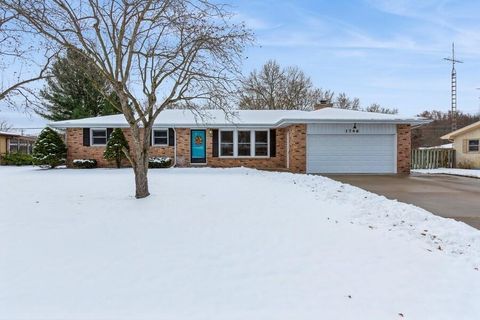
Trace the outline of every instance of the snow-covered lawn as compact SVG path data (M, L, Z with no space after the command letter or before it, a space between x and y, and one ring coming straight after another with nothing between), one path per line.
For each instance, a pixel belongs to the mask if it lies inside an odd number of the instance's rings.
M412 170L412 172L426 174L443 174L454 175L472 177L480 178L480 170L476 169L467 169L445 168L438 168L436 169L418 169Z
M133 176L130 169L57 170L0 167L0 319L202 319L209 320L296 319L479 319L480 308L480 232L464 224L434 216L419 208L389 200L354 187L317 176L264 172L246 169L163 169L150 171L151 197L141 200L132 199Z

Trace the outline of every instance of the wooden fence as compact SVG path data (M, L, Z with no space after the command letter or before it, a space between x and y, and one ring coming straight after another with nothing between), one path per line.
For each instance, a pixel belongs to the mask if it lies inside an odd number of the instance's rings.
M411 169L423 169L446 168L453 168L455 163L455 149L416 149L412 150L411 163Z

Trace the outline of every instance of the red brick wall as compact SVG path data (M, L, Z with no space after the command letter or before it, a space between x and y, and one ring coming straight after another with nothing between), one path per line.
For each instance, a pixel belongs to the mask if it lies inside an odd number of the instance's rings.
M115 161L109 162L103 158L103 153L105 149L105 146L83 146L83 128L68 128L66 134L66 140L68 149L67 152L67 165L71 167L73 159L94 159L97 161L98 167L115 167ZM149 151L151 156L167 156L173 159L174 153L174 147L170 146L162 147L152 146ZM132 138L131 133L129 129L122 129L126 138L131 146ZM128 160L124 160L121 165L129 166Z
M289 137L289 171L297 173L305 173L306 171L306 124L299 124L297 125L293 125L286 128L286 133Z
M207 129L207 165L214 167L237 167L242 166L251 168L275 170L285 170L285 157L286 153L285 132L284 128L276 129L276 153L275 157L265 158L257 158L253 157L243 158L229 158L213 157L213 140L211 129Z
M407 124L403 124L401 125L397 125L397 174L410 174L411 154L411 126Z
M285 170L285 158L286 152L285 133L285 129L276 129L276 156L268 158L221 158L212 156L212 133L211 129L207 129L207 139L206 143L207 149L207 165L213 167L238 167L242 166L261 169L281 170ZM100 167L114 167L116 163L107 161L103 158L104 146L83 146L83 128L69 128L66 135L68 148L67 157L67 163L70 167L74 159L95 159ZM177 161L177 166L181 167L190 166L190 128L176 128L176 135ZM149 151L151 156L167 156L174 159L174 146L160 147L152 146ZM131 144L132 139L131 134L129 129L123 129L127 141ZM128 160L124 160L122 165L129 166Z
M176 134L177 159L176 161L177 166L181 167L185 167L190 165L190 128L175 128Z

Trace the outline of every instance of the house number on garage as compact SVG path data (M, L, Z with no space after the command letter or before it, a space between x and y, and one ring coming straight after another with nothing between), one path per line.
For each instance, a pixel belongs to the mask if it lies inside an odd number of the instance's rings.
M349 129L347 129L349 128L345 129L345 133L359 133L359 129L357 127L355 122L353 126L353 127Z

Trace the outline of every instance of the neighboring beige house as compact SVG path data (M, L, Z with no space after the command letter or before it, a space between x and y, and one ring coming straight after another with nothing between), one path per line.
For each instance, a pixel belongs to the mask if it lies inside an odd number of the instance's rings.
M441 137L441 139L453 141L453 147L456 151L456 166L459 167L466 166L470 166L474 168L480 168L480 148L479 144L480 138L480 121L479 121L472 124L452 132Z
M12 132L6 132L0 131L0 155L8 153L25 153L29 154L32 153L33 145L36 139L35 137L29 136L23 136L19 134Z

